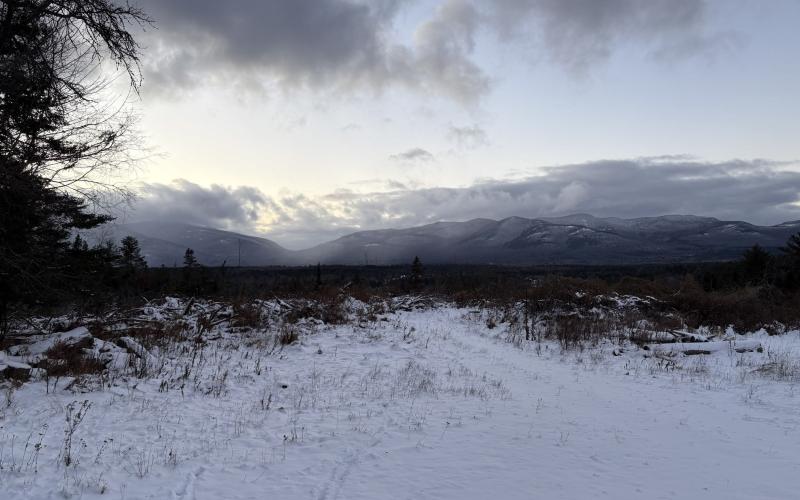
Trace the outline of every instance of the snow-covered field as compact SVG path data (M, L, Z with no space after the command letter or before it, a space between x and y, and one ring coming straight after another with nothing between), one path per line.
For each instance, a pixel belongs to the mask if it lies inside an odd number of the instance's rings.
M166 347L142 347L133 338L114 344L94 338L92 348L111 362L109 374L91 383L66 378L32 381L4 392L0 405L0 498L239 499L590 499L793 499L800 494L800 331L769 338L764 332L746 336L761 342L765 352L738 353L732 349L701 356L645 357L646 351L609 342L563 352L556 342L508 343L505 323L489 329L486 313L442 305L434 308L384 313L375 321L357 320L333 327L308 320L292 327L300 340L286 347L275 341L277 325L268 331L227 328L225 322L207 325L201 333ZM31 361L48 344L34 344L27 350L1 354L0 365ZM149 311L150 316L164 315L170 304ZM186 305L171 303L174 312Z

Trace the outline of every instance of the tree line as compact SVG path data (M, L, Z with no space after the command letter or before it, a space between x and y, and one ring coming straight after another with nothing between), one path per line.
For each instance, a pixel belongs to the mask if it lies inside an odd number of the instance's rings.
M779 253L773 254L757 244L746 250L738 261L723 263L703 271L698 278L704 289L710 291L746 287L759 287L772 288L785 292L794 292L800 290L800 233L791 236Z

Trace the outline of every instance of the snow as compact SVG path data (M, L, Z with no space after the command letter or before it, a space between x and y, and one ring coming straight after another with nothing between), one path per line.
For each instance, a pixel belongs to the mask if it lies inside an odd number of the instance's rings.
M29 370L32 368L29 364L16 361L3 355L0 355L0 372L2 372L9 368L12 368L25 370Z
M79 327L69 331L45 336L41 336L41 340L36 341L30 344L18 346L12 346L9 350L10 354L19 355L25 354L28 355L39 355L44 353L57 343L63 343L69 345L77 343L86 338L91 337L86 327Z
M763 349L760 342L756 340L748 340L734 339L730 341L706 342L690 342L659 344L650 345L646 348L656 353L663 353L674 354L680 352L687 353L691 352L698 353L713 353L723 351L739 352L740 353L747 351L755 351Z
M610 355L615 346L605 345L564 353L553 343L531 343L518 348L505 340L504 326L488 329L481 313L449 306L386 313L363 327L301 325L301 342L274 351L262 332L215 332L199 344L188 378L178 376L191 352L177 359L174 351L151 349L147 362L162 366L157 377L142 379L120 374L105 381L102 388L86 392L62 382L47 394L44 382L26 383L0 403L0 480L4 498L247 499L255 498L344 499L574 499L597 498L624 499L795 499L800 485L800 403L796 383L763 370L772 363L793 363L800 355L800 331L770 338L762 332L748 337L763 343L766 353L720 353L676 359L672 364L642 356L644 352L627 348L621 356ZM62 459L67 404L91 403L72 443L73 466L65 467ZM128 349L146 349L132 338ZM41 438L41 452L32 451Z

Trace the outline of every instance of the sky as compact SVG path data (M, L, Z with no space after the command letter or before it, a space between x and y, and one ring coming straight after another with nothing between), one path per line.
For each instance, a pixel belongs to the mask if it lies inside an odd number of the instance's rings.
M140 196L123 220L171 219L265 236L289 248L303 248L356 230L419 225L440 220L551 216L585 212L598 216L636 217L686 213L767 224L800 219L800 68L798 64L800 0L236 0L137 0L156 23L140 35L144 81L137 107L149 157L130 180Z

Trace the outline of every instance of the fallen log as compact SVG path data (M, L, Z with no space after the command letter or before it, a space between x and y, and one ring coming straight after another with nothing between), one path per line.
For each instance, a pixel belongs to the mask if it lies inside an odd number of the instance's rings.
M700 334L678 330L671 330L668 332L674 336L678 342L701 342L703 343L711 341L707 336Z
M637 330L639 329L631 331L630 336L631 340L638 344L650 344L673 343L677 342L676 338L671 332L644 330Z
M732 341L702 342L692 342L661 344L649 344L644 346L643 349L654 353L669 354L676 354L681 353L685 355L690 355L711 354L717 352L734 351L738 353L751 352L763 352L763 348L760 342L756 340L737 340Z
M680 343L692 342L697 343L705 343L711 339L703 335L694 333L675 330L664 331L660 330L634 330L631 334L631 339L640 344L644 343L651 344Z

